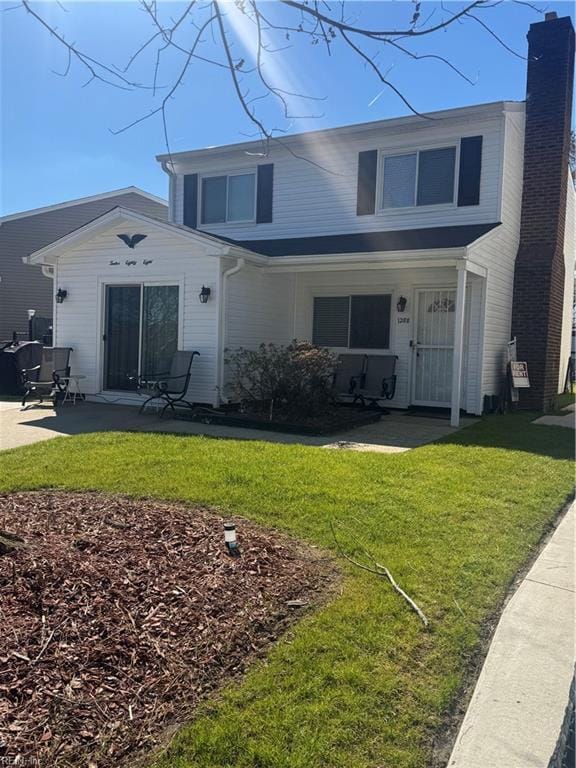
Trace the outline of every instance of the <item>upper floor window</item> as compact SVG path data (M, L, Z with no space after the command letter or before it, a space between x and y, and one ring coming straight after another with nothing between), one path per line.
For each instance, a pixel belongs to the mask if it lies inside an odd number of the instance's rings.
M456 147L444 147L402 154L388 155L383 158L382 169L383 183L381 205L382 209L449 204L454 202L456 155Z
M211 224L233 222L254 221L255 217L256 185L256 176L254 172L213 176L202 177L201 194L201 224Z

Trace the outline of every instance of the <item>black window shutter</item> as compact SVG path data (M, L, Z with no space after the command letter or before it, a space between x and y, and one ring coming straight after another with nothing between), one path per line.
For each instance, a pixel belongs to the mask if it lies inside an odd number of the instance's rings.
M256 223L268 223L272 222L273 197L273 180L274 164L265 164L257 166L257 190Z
M360 152L358 156L358 173L357 196L357 215L367 215L375 213L376 199L376 190L377 170L378 154L377 150L366 151Z
M197 228L198 202L198 174L190 174L184 176L183 214L183 221L184 225L193 228Z
M474 136L472 137L462 137L460 144L460 159L459 174L458 197L458 206L467 206L478 205L480 202L480 189L482 158L482 136Z

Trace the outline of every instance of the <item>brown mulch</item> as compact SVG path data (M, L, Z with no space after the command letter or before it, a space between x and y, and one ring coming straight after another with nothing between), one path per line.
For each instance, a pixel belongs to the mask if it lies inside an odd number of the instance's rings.
M30 765L107 767L128 765L163 741L168 729L188 717L201 699L245 669L248 663L307 609L325 599L335 581L335 567L320 552L242 519L236 519L241 558L231 558L223 545L223 518L213 511L176 504L86 493L40 492L0 495L0 601L0 757Z

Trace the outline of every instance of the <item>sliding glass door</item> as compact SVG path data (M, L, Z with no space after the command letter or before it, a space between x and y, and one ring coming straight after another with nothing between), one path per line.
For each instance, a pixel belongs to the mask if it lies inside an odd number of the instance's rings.
M169 371L172 357L178 346L178 322L179 288L174 285L138 285L106 286L105 327L104 388L108 390L135 390L138 374L155 374Z

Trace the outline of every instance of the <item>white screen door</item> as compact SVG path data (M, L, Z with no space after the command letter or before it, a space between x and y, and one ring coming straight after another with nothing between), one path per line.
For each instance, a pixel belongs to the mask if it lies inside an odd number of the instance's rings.
M451 402L453 349L454 343L456 290L450 289L429 290L417 291L417 314L413 344L414 353L413 376L413 404L424 406L449 407Z

